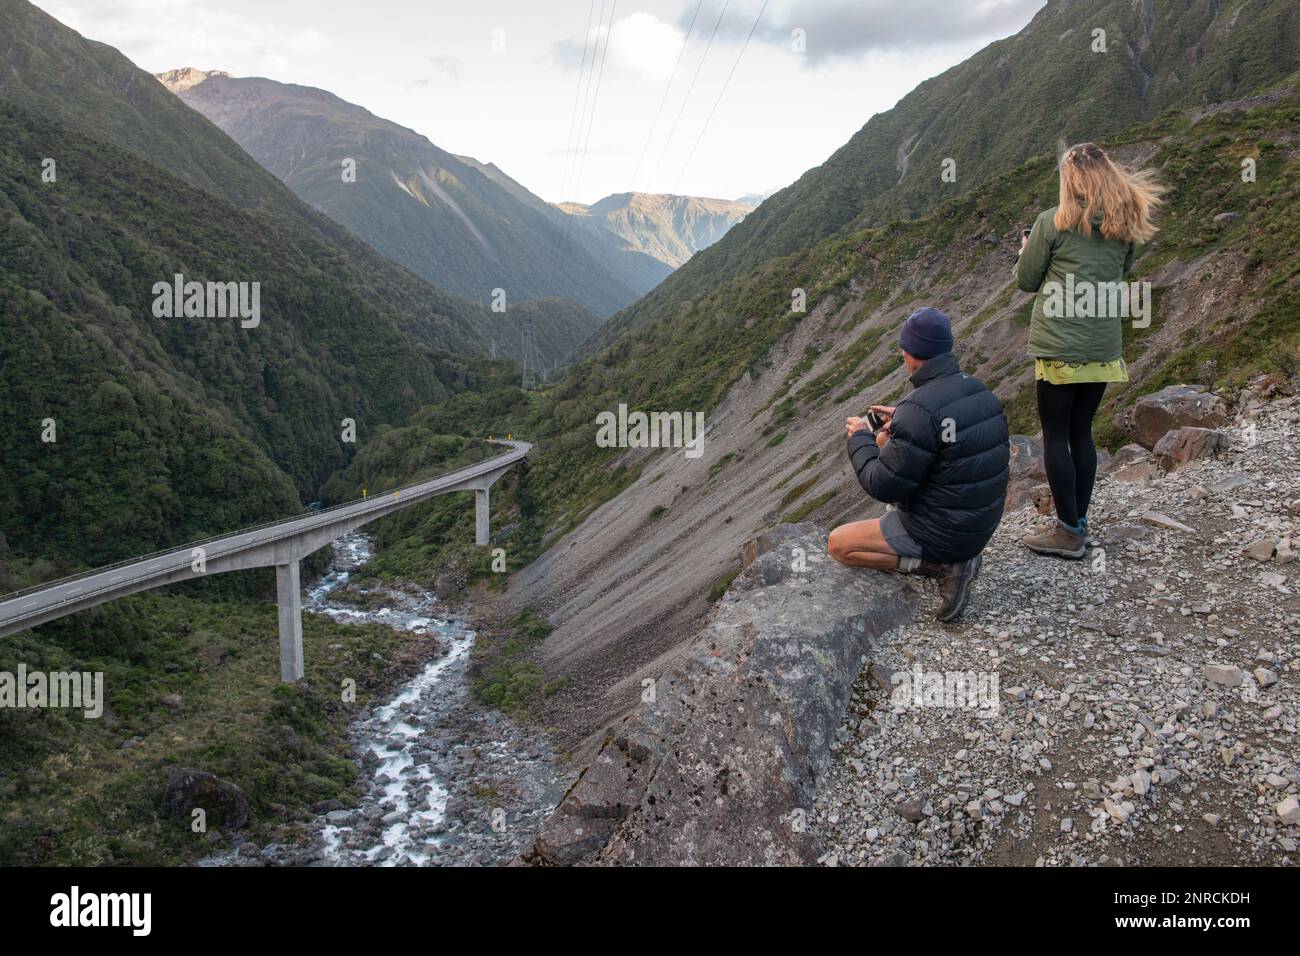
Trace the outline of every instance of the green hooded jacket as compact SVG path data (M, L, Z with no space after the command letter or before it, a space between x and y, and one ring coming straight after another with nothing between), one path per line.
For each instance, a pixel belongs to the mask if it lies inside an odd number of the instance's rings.
M1032 357L1075 362L1108 362L1122 358L1122 317L1114 314L1103 316L1070 315L1067 310L1057 308L1058 315L1045 315L1045 306L1055 290L1060 305L1068 288L1081 289L1087 284L1120 283L1128 276L1135 256L1135 243L1105 239L1098 230L1103 216L1097 215L1092 219L1093 233L1087 237L1073 230L1059 232L1052 221L1058 209L1054 206L1040 214L1034 224L1027 245L1016 266L1016 281L1021 291L1038 293L1033 305L1027 349Z

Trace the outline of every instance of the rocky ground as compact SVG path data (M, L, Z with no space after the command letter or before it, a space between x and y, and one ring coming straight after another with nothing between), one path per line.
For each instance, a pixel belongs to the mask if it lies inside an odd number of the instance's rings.
M1117 455L1115 475L1101 477L1090 516L1095 545L1082 562L1032 555L1018 541L1040 519L1031 502L1008 514L988 550L971 609L961 625L945 629L928 618L939 600L927 583L916 621L888 634L856 685L810 820L830 864L1209 865L1294 865L1300 832L1297 704L1300 700L1300 573L1292 549L1300 546L1300 401L1243 400L1236 421L1220 430L1231 446L1166 475ZM996 710L956 706L980 702L977 695L936 693L931 675L961 672L996 681ZM923 692L908 694L902 673Z

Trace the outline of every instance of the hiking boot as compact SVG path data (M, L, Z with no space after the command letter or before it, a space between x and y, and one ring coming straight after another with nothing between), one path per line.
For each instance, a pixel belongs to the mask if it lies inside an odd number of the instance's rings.
M963 562L946 565L946 572L939 582L939 592L943 602L935 617L944 624L956 621L962 616L969 602L971 588L978 575L982 562L981 555Z
M1087 535L1075 532L1058 520L1047 532L1029 535L1022 539L1026 546L1037 553L1057 556L1073 559L1080 559L1086 554L1088 543Z
M920 560L916 566L905 572L914 575L930 578L943 578L948 572L949 566L941 562L925 560Z

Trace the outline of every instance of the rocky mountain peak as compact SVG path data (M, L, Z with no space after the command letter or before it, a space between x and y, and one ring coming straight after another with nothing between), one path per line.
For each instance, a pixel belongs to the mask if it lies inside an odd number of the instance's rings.
M192 67L185 67L154 74L164 87L174 94L178 94L194 87L213 77L231 78L231 73L219 70L202 71Z

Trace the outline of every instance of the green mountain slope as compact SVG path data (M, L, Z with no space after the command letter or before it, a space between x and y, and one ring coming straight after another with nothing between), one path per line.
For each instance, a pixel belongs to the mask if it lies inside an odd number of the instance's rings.
M542 202L525 199L518 184L478 163L449 154L418 134L322 90L260 78L234 78L218 75L193 84L192 70L160 75L184 102L217 125L306 202L325 213L382 252L438 286L483 303L491 302L494 289L504 289L509 303L544 297L572 298L601 317L633 302L665 277L670 268L595 231L566 229L564 214ZM355 181L343 180L343 159L356 161ZM555 244L559 235L565 233L564 255L556 255Z
M1051 0L1020 33L992 44L964 62L917 87L890 110L873 116L855 136L822 164L764 202L720 242L701 253L646 298L605 327L595 344L612 342L623 329L664 316L681 304L769 261L837 233L919 215L1038 154L1055 151L1059 141L1100 140L1165 110L1225 100L1288 75L1300 62L1300 6L1292 0L1238 0L1222 3L1199 0ZM1092 52L1095 29L1105 30L1106 53ZM942 181L943 161L955 160L956 182Z
M118 145L188 183L249 212L286 219L301 236L312 239L314 263L350 285L380 309L399 317L404 327L430 345L458 352L486 355L495 347L500 355L524 357L524 325L430 284L374 249L333 220L305 204L229 137L111 47L82 37L24 0L0 0L0 34L6 41L0 52L0 99L88 138ZM567 357L550 345L551 317L540 313L533 338L549 362ZM556 319L566 329L571 317L563 314Z

